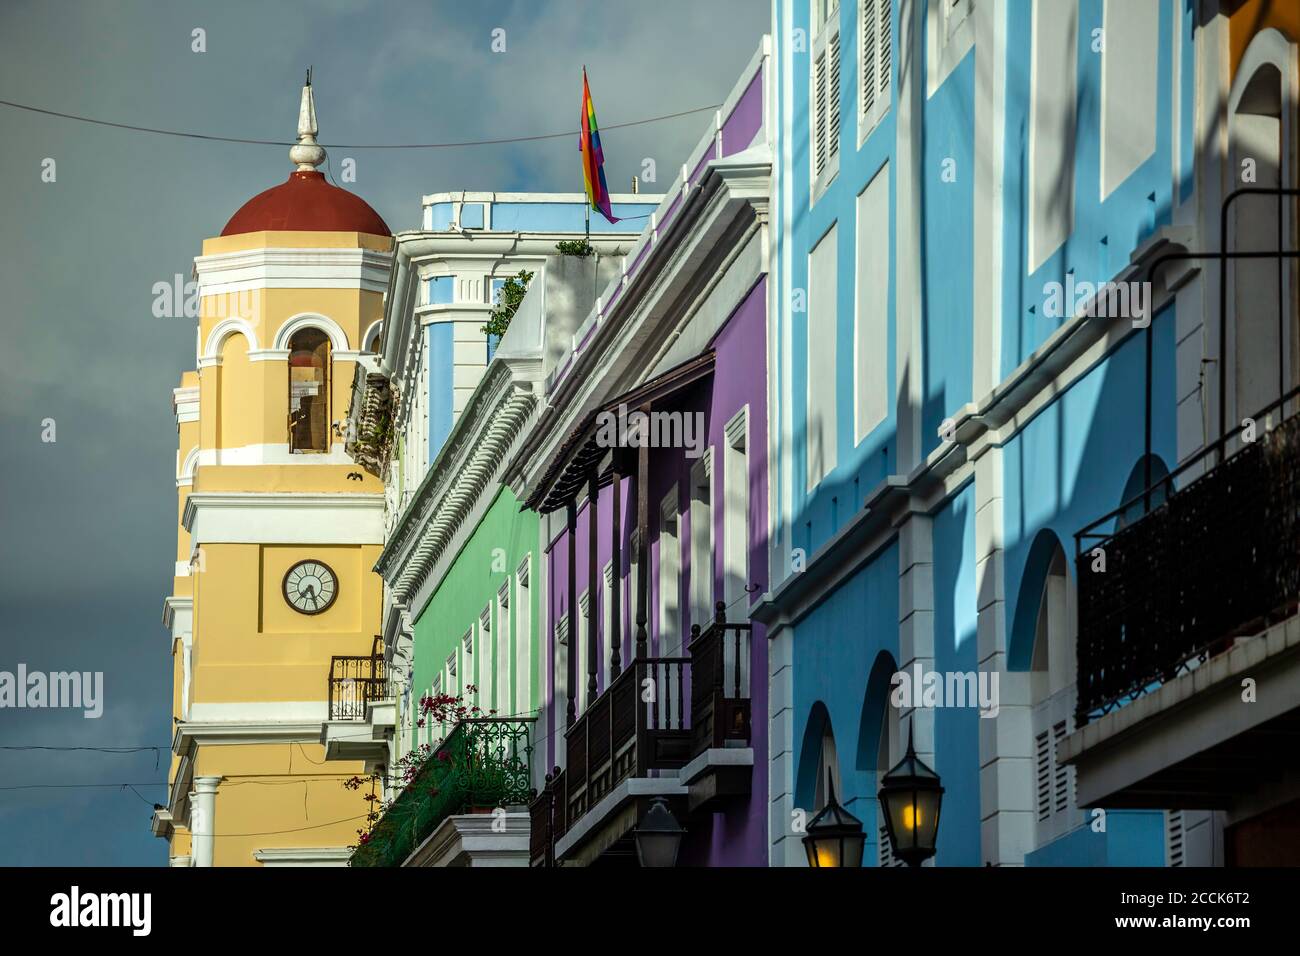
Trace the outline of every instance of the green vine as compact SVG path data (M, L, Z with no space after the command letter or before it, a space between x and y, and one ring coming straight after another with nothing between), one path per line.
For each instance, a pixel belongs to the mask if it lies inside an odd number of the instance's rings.
M487 335L504 336L514 315L523 299L534 273L530 271L522 270L517 275L506 279L498 293L497 305L492 312L488 321L480 330Z

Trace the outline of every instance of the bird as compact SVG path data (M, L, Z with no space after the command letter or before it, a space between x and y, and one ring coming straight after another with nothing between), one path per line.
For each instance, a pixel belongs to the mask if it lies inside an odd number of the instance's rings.
M348 480L353 480L360 481L364 480L364 476L358 472L349 472L346 476Z

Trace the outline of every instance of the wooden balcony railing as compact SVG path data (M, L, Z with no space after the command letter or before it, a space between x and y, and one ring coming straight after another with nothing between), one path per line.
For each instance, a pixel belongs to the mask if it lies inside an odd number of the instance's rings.
M329 721L360 721L366 718L367 703L392 697L392 690L387 675L382 638L375 637L370 656L332 656L328 683Z
M1077 723L1081 725L1151 690L1230 645L1233 638L1257 633L1270 623L1293 613L1300 598L1300 416L1278 417L1300 392L1295 389L1252 418L1259 435L1245 442L1243 429L1236 429L1146 491L1076 534L1079 603ZM1219 463L1176 491L1175 479L1213 455ZM1101 549L1105 571L1097 570L1097 549ZM1134 514L1141 515L1127 524L1118 518Z
M727 623L724 603L718 601L714 620L701 632L699 625L693 625L689 648L691 655L691 720L693 736L692 757L708 749L724 747L730 742L749 743L751 734L750 651L751 625L747 622Z
M746 622L726 622L724 605L719 604L715 619L703 631L693 626L689 657L635 659L575 721L565 735L566 768L555 767L530 805L530 860L533 866L554 866L554 843L626 778L648 776L651 770L678 770L706 750L733 742L749 743L751 732L750 676L750 625Z

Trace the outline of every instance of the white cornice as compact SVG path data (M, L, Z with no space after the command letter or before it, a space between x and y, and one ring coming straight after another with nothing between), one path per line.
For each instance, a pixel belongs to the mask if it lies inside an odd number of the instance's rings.
M392 253L359 248L325 249L290 248L271 248L247 250L196 257L194 261L201 297L249 290L279 288L359 288L364 291L383 292L387 289Z
M178 425L182 423L197 421L199 417L199 404L200 390L198 385L174 388L172 392L173 396L172 402L174 416Z
M347 847L285 847L253 850L253 858L267 867L281 867L285 866L304 867L346 866L351 854Z
M422 197L422 205L465 202L568 204L588 202L585 193L521 192L508 192L460 191L429 194ZM663 198L662 194L620 193L610 195L610 203L659 205Z
M260 543L271 541L299 544L382 544L383 538L384 498L382 494L347 493L195 492L187 497L181 523L191 535L192 544L217 543Z
M184 597L172 595L165 598L163 616L163 624L171 632L173 637L178 636L180 632L189 630L192 617L193 597Z
M176 725L172 745L173 753L179 755L187 754L192 746L253 744L262 743L319 743L322 726L322 722L213 722L181 721Z

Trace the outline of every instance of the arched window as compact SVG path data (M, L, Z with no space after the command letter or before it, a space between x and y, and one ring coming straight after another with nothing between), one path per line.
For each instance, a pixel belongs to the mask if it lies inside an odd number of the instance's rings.
M1074 769L1056 761L1056 747L1073 728L1076 699L1076 658L1074 644L1074 608L1065 553L1056 541L1038 600L1030 678L1034 773L1033 805L1035 813L1038 847L1070 831L1079 818L1074 805Z
M330 364L329 339L325 333L315 328L305 328L295 333L290 341L289 372L289 426L291 451L297 453L327 453L329 449L329 370Z
M1136 521L1150 510L1154 510L1164 504L1170 491L1169 484L1163 480L1169 476L1168 468L1158 456L1151 455L1150 460L1150 489L1149 500L1143 497L1148 488L1147 465L1146 456L1139 460L1130 474L1121 497L1122 513L1117 517L1116 531L1121 530Z
M819 811L827 805L830 796L829 787L833 786L837 800L842 802L844 797L834 736L830 723L827 721L824 726L820 745L814 801L814 813Z
M1288 305L1293 264L1283 259L1257 258L1233 260L1230 270L1232 314L1228 316L1230 371L1235 386L1230 390L1229 424L1254 415L1282 394L1290 374L1288 349L1294 336L1280 327L1280 316L1291 316ZM1294 57L1290 45L1279 33L1265 30L1255 38L1242 60L1229 103L1229 134L1232 187L1289 187L1294 185L1287 163L1291 104L1283 81L1284 67ZM1281 232L1283 247L1294 248L1290 235L1294 227L1293 200L1269 195L1247 195L1236 198L1232 203L1230 251L1277 251Z
M365 346L365 351L375 354L380 353L381 343L381 339L382 327L376 326Z

